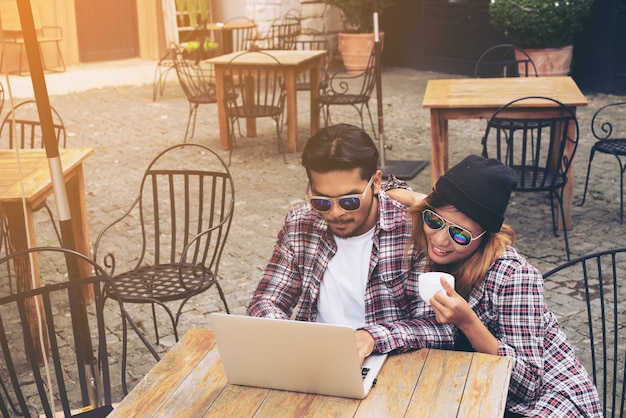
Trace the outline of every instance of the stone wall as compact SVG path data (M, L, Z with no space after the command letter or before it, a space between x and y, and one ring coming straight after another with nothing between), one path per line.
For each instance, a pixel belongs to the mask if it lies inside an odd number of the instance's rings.
M303 34L310 32L318 32L334 34L342 29L342 24L339 11L322 1L316 0L247 0L246 7L246 16L252 19L257 23L260 34L266 34L272 22L288 13L292 13L300 16L302 20L302 28Z

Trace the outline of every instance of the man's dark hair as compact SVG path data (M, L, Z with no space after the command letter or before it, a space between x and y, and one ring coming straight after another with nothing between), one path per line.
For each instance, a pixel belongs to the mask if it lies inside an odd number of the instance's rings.
M362 129L352 125L344 124L338 124L321 129L307 141L302 156L302 164L305 168L309 177L311 171L322 173L338 170L350 170L360 167L362 180L368 179L376 172L379 153L370 136Z

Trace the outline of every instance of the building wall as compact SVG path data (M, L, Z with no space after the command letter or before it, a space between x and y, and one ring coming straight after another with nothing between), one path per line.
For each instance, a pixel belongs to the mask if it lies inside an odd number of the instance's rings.
M33 8L38 7L41 12L42 24L49 26L61 26L63 35L63 40L60 45L62 55L67 67L80 64L75 9L75 0L34 0L30 3ZM158 59L162 50L165 46L165 40L161 0L131 0L137 3L139 46L138 57L148 59ZM5 66L8 71L16 70L18 65L19 49L13 45L8 45ZM52 46L47 46L44 50L46 60L53 64L56 57ZM15 3L17 0L0 0L0 3Z

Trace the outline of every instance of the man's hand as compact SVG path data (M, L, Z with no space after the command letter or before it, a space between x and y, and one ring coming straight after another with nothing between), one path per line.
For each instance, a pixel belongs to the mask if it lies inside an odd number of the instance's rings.
M365 330L360 329L355 332L355 336L356 340L357 348L361 364L362 364L365 358L372 353L374 348L375 342L373 338L369 332Z

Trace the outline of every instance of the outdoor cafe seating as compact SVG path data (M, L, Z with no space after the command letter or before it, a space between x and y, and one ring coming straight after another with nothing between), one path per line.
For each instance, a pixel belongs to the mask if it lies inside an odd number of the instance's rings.
M626 170L626 161L621 160L626 156L626 126L622 123L623 117L620 112L626 109L626 102L615 102L603 106L594 113L591 122L591 132L596 141L591 148L587 168L587 172L581 205L584 205L587 195L591 170L592 162L596 153L611 155L615 157L618 163L620 172L620 187L619 191L620 195L620 223L623 223L624 197L623 198L624 189L623 185L624 181L624 174Z
M27 100L20 103L7 113L0 126L0 148L6 148L13 149L17 148L24 149L35 149L44 147L42 133L42 128L37 109L35 100ZM65 148L67 144L67 135L64 123L60 115L55 108L51 106L51 111L53 118L53 128L57 143L60 148ZM0 222L2 225L0 228L0 242L4 242L7 249L9 241L8 236L8 219L0 212ZM52 211L45 200L35 210L45 209L50 219L59 242L61 244L61 235L56 225Z
M113 403L128 393L126 353L120 358L111 357L116 341L112 336L112 330L117 330L126 337L129 331L137 337L141 348L157 362L160 357L136 326L121 303L105 311L104 292L116 292L110 278L103 268L81 254L67 249L46 247L36 247L0 258L0 267L6 264L23 265L22 258L35 257L55 269L55 274L48 277L48 285L0 297L0 411L4 417L17 416L31 417L46 416L51 417L60 411L66 417L82 411L84 417L102 417L111 412ZM87 264L93 273L90 277L76 276L76 263ZM93 301L86 300L86 287L93 289Z
M361 127L365 130L364 123L364 111L367 111L374 139L377 138L376 130L369 106L369 102L376 86L376 73L375 75L376 56L375 49L372 49L365 71L359 74L354 75L348 74L343 71L328 72L322 75L317 102L322 111L325 127L338 122L332 121L330 108L334 106L351 106L356 109L360 118Z
M116 288L115 292L105 292L104 296L128 304L150 306L157 343L159 345L159 329L156 310L157 305L165 312L171 324L176 342L178 338L177 328L184 308L191 298L215 286L227 313L229 309L219 281L220 261L230 229L235 202L233 179L226 165L220 156L207 146L187 143L173 146L162 151L151 161L144 173L138 188L138 195L124 214L113 221L98 234L92 256L108 269ZM119 237L129 230L135 231L138 245L119 248Z
M626 358L623 348L625 316L620 302L624 297L624 288L622 284L622 273L626 264L626 248L619 248L590 253L562 264L543 274L545 282L552 282L564 277L570 280L575 277L575 286L573 290L581 300L585 301L586 313L585 320L588 325L588 333L581 342L588 345L591 358L585 361L592 366L587 369L598 391L604 410L604 417L624 417L625 396Z
M261 51L246 51L234 56L225 67L223 78L225 86L224 105L226 116L228 120L227 124L229 144L229 165L230 165L232 153L236 143L235 125L242 119L255 118L269 118L274 121L276 128L276 138L279 152L282 154L284 162L288 163L285 156L285 147L281 138L285 107L286 92L284 78L281 71L268 71L260 66L248 68L236 64L243 62L251 55L262 55L279 67L281 62L272 55Z
M571 166L578 144L579 134L577 118L570 108L552 98L531 96L517 99L503 106L488 120L485 134L483 138L483 156L497 159L514 169L517 177L515 192L548 192L550 199L552 223L554 235L558 236L558 218L565 219L563 200L563 192L568 180L567 173ZM531 116L520 114L508 115L507 110L525 101L530 101L540 99L554 103L556 109L550 114ZM562 228L568 261L570 257L567 228Z
M191 60L185 59L181 49L174 45L171 49L174 65L179 83L186 97L189 104L189 113L183 142L186 142L188 137L193 138L195 131L197 112L200 105L207 104L213 104L217 102L215 86L215 77L213 65L207 64L201 64ZM189 136L189 130L191 124L191 133Z

